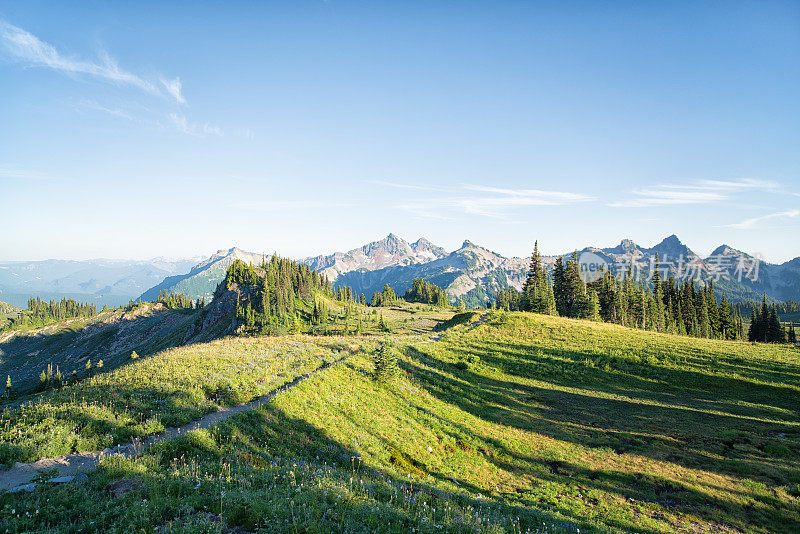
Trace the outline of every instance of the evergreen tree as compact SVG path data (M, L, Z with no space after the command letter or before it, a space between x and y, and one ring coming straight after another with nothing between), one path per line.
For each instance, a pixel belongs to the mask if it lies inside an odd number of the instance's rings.
M413 280L411 289L407 290L403 298L407 302L414 302L432 305L443 308L448 306L449 304L444 290L436 285L426 281L421 278L418 278Z
M586 316L586 318L596 321L596 320L600 320L600 303L599 298L595 290L591 289L588 294L588 306Z
M523 288L523 309L537 313L549 313L549 302L546 276L538 249L538 240L534 245L534 250L532 254L528 273Z
M767 341L777 343L786 343L786 332L779 320L779 316L777 311L777 307L774 303L770 308L767 330Z
M373 357L374 367L374 372L373 377L376 381L383 382L389 382L397 375L399 371L397 350L390 343L386 342L381 345Z
M654 329L659 332L664 332L666 324L665 318L664 297L660 269L659 256L656 252L652 279L653 289L652 295L654 304L652 324Z
M718 336L722 339L735 339L735 326L732 320L729 304L725 295L723 293L723 297L718 309Z
M700 307L700 312L698 318L698 334L700 337L707 338L711 337L711 332L708 309L707 302L704 295L702 296Z
M569 304L568 296L567 279L562 257L557 256L553 270L553 287L554 299L557 311L560 316L568 316L570 303Z

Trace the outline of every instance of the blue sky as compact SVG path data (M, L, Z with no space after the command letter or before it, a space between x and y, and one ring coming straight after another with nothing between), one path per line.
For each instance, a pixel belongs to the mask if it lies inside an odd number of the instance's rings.
M204 255L231 246L298 257L349 249L394 232L412 241L421 235L452 250L466 238L506 255L528 255L535 238L547 254L590 245L611 246L628 237L647 247L674 233L701 255L724 243L777 262L800 255L800 8L799 2L330 2L123 3L119 2L0 2L0 170L0 260Z

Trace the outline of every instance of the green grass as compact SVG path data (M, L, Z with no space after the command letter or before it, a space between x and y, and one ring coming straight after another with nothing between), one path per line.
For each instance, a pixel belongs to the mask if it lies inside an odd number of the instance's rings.
M423 344L420 336L396 332L402 327L413 333L414 312L384 310L396 330L389 336L401 350L400 373L388 381L375 381L373 354L357 352L343 364L326 369L258 409L240 414L212 428L159 444L134 460L107 458L85 485L48 486L33 493L0 495L0 531L131 531L218 532L235 526L252 532L577 532L797 532L800 520L800 352L789 347L695 339L633 330L612 325L517 313L494 313L481 324L447 330L440 341ZM310 345L353 342L355 338L226 339L194 347L193 366L221 351L237 362L253 359L247 348L275 347L274 358L291 353L290 343L299 339ZM161 361L188 359L186 346L151 357L153 374L163 373ZM146 379L143 371L113 380L121 392ZM198 371L198 378L174 381L174 392L188 391L207 373ZM108 489L121 481L133 489L118 499L109 496ZM372 351L377 337L368 336L358 342Z

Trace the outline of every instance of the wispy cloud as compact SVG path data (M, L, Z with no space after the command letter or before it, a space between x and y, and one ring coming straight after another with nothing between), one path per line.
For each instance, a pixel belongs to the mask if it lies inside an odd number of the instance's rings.
M704 180L706 179L687 184L662 184L657 187L668 189L695 190L727 191L732 192L741 191L751 189L770 191L775 191L780 188L780 184L774 181L755 179L723 180Z
M607 204L612 207L642 207L672 205L702 204L727 200L734 194L748 190L777 191L780 186L777 182L755 179L742 179L740 180L699 180L693 183L685 184L661 184L651 188L647 188L630 191L631 197L626 199L612 201Z
M183 95L183 86L180 78L160 77L152 81L122 68L118 64L106 51L100 51L96 60L89 60L64 53L27 31L0 19L0 54L12 60L28 66L49 68L78 78L85 76L115 84L129 86L142 90L148 94L175 102L179 106L188 106L187 100ZM184 114L168 113L168 123L183 133L197 137L224 136L221 127L208 123L197 123L189 121ZM150 118L138 117L122 108L95 104L87 106L110 115L145 124L151 124L160 127L164 126L161 121L151 116ZM252 139L252 132L245 130L242 137Z
M438 197L414 199L397 204L395 207L421 217L440 219L449 219L456 212L498 219L505 219L510 211L533 206L554 206L591 201L595 198L582 194L559 191L527 189L508 189L476 185L465 185L453 191L452 195Z
M800 210L796 209L778 212L765 215L744 220L738 223L734 223L726 225L722 225L722 227L727 227L741 229L750 229L756 227L762 222L775 219L792 219L800 217Z
M695 190L647 189L631 191L635 198L611 202L607 205L614 207L644 207L662 205L689 204L697 204L713 202L728 199L727 195L716 192L707 192Z
M476 185L466 185L465 189L481 192L492 193L499 195L498 199L505 199L512 203L517 203L523 205L558 205L575 202L582 202L594 200L591 196L575 193L548 190L526 189L518 189L518 190Z
M219 127L208 123L200 124L189 122L185 116L174 113L170 113L168 117L173 125L180 131L183 133L197 137L206 137L210 135L221 137L225 134Z
M176 77L175 79L169 80L163 78L160 80L162 84L170 95L174 98L179 105L185 105L188 103L182 95L182 84L179 78Z
M60 53L51 45L39 39L30 33L0 19L0 43L8 56L18 61L32 65L45 67L71 74L86 74L106 81L133 86L153 94L160 94L159 89L153 84L136 75L121 68L113 58L104 51L100 53L99 62L95 62L67 56Z

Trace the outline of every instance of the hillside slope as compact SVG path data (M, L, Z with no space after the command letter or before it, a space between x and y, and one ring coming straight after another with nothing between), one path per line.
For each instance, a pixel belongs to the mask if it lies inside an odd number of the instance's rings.
M131 309L123 308L103 311L91 318L75 318L53 323L42 328L9 330L0 333L0 376L10 377L16 394L27 393L38 386L40 374L51 364L53 373L59 371L65 381L86 376L86 362L98 363L101 359L106 369L111 369L129 361L131 353L135 351L140 355L148 355L170 347L210 340L234 331L233 315L236 297L234 293L223 292L219 298L204 309L170 309L159 303L141 303Z
M496 313L476 322L450 328L439 341L393 333L402 372L385 382L374 380L376 338L294 337L246 340L232 339L171 350L161 366L157 356L148 361L150 385L168 377L173 387L196 391L193 380L182 385L180 367L200 360L179 357L188 351L225 354L224 369L245 369L241 376L247 384L266 342L278 353L299 354L292 347L318 340L330 347L360 344L343 365L326 369L260 408L236 416L214 427L165 443L132 460L109 457L84 485L44 485L33 494L3 495L0 524L12 531L91 527L90 521L101 521L99 528L131 530L167 525L179 532L227 529L231 532L279 531L502 532L796 532L800 522L800 360L790 347L695 339L626 329L618 326L544 316ZM103 382L121 397L136 398L139 374L132 372L144 362ZM129 404L128 418L151 405ZM120 487L128 489L118 500L105 497ZM51 508L71 510L68 515L47 513ZM273 369L259 377L269 382ZM156 387L145 399L161 395Z
M158 284L143 292L137 299L143 301L155 301L161 291L183 294L190 296L194 299L203 298L208 302L210 302L219 283L225 276L227 268L237 259L256 265L262 262L264 255L244 251L236 247L226 250L220 250L205 260L192 267L188 273L171 276L164 279Z

